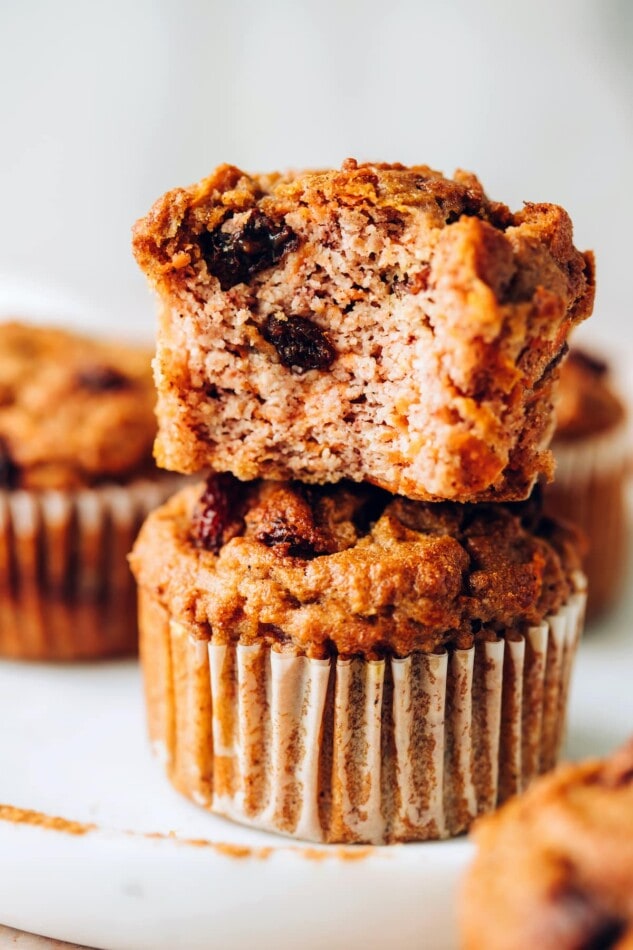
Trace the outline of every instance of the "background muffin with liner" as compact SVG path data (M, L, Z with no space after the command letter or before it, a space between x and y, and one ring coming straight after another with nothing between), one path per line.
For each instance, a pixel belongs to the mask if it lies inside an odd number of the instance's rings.
M136 595L125 557L146 514L172 492L180 480L157 471L152 460L152 444L155 433L154 402L149 349L100 341L56 328L11 321L0 323L0 656L44 660L89 659L137 650Z
M545 504L547 510L578 525L587 537L587 547L582 566L588 581L588 617L592 619L601 615L615 604L621 591L626 569L628 514L626 502L626 483L629 476L633 450L626 406L613 381L608 364L595 353L574 346L562 366L556 409L556 429L552 447L556 461L554 482L545 486Z
M513 799L497 813L482 820L475 828L476 855L464 881L460 912L463 950L533 950L577 950L581 948L627 948L633 946L633 739L607 758L563 765L556 772L539 780L525 795Z
M226 473L180 492L146 519L130 559L140 588L141 645L151 739L166 760L169 776L178 789L204 806L248 824L311 840L378 843L446 837L464 831L477 814L487 811L555 763L561 741L571 663L582 624L584 589L573 530L541 515L534 501L517 506L430 504L396 498L368 485L307 486L296 483L240 483Z

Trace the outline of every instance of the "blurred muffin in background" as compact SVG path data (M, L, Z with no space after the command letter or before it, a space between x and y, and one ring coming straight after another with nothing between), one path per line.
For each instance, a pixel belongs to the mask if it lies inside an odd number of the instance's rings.
M572 521L587 535L588 546L583 566L588 579L588 615L593 618L601 614L614 604L621 589L626 563L627 528L625 486L630 451L625 404L614 389L607 363L581 349L573 348L561 369L556 431L552 446L556 461L555 481L545 487L545 503L547 512Z
M633 948L633 740L609 758L563 766L551 775L538 780L526 794L514 798L499 811L476 825L474 838L479 849L465 879L460 910L462 947L467 950L585 950Z
M59 329L8 322L0 324L0 656L25 659L87 659L136 651L137 635L135 590L125 557L146 514L169 495L178 479L158 472L151 458L155 432L154 397L149 350L98 341Z

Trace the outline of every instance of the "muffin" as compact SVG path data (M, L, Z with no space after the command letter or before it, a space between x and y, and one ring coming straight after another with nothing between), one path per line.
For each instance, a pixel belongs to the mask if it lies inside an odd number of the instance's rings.
M342 479L366 481L417 500L487 501L526 499L538 475L551 473L552 404L560 360L569 331L591 312L594 290L593 257L575 250L567 212L552 204L528 204L518 213L488 199L474 175L458 171L453 181L426 167L346 162L340 170L253 176L225 164L196 186L168 192L134 228L135 258L163 301L155 369L158 392L158 460L166 469L195 473L207 467L247 480L258 478L332 484Z
M556 461L555 482L545 488L547 510L574 521L585 533L589 543L583 567L588 579L588 615L593 618L601 614L614 604L621 590L626 566L627 520L625 489L630 447L625 407L611 380L607 363L581 349L573 348L562 366L557 407L557 425L552 445Z
M477 855L467 874L462 896L461 923L464 950L563 950L633 948L633 740L608 759L564 766L476 826Z
M113 655L135 651L137 643L136 594L125 557L146 514L174 490L177 479L157 472L152 461L152 444L155 433L154 400L149 351L101 342L61 330L9 322L0 325L0 656L15 658L65 660Z
M344 482L328 487L260 481L241 483L229 474L213 474L203 486L189 486L148 516L130 558L140 591L140 630L150 737L175 787L204 807L250 825L313 841L381 843L441 838L462 833L476 815L488 811L555 763L562 737L570 669L583 618L584 592L573 530L541 515L533 501L515 506L431 504L394 497L375 487Z

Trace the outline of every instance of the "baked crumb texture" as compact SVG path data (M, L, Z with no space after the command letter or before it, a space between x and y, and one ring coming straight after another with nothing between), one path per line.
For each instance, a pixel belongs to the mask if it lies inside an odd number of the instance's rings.
M196 186L167 193L134 228L134 255L162 300L155 373L158 391L159 434L155 450L160 465L181 472L197 472L209 466L246 480L258 477L319 483L364 480L413 499L476 501L526 498L538 474L551 474L550 440L557 369L570 330L592 311L594 285L592 257L573 248L571 223L564 209L550 204L528 204L518 213L488 199L475 176L458 171L452 181L425 166L362 165L348 159L340 170L254 177L226 164Z
M477 855L468 872L462 897L461 921L464 950L531 950L537 946L543 950L579 950L583 948L609 948L627 950L633 945L633 741L607 759L565 766L541 780L525 795L515 799L476 827Z
M490 810L555 763L563 733L569 677L584 612L584 587L567 530L541 518L531 505L478 507L420 503L391 498L379 490L347 484L326 488L258 483L230 487L215 474L204 489L185 489L147 518L131 560L140 587L140 629L150 736L175 786L199 804L251 825L314 841L383 843L448 837L464 831L476 815ZM217 520L207 508L209 501L234 517ZM221 498L234 491L230 508Z

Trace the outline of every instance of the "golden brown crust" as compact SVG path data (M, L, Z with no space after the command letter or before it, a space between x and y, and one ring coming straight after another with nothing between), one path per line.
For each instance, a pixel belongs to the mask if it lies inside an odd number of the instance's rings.
M513 799L496 814L485 818L476 827L477 854L465 881L461 919L464 950L500 950L511 946L515 950L576 950L587 947L629 947L633 939L633 741L607 760L565 766L549 777L540 780L524 795Z
M557 205L527 204L519 214L488 200L475 176L459 171L451 181L426 166L360 165L349 159L340 170L253 177L232 166L222 166L201 184L167 193L134 228L134 255L164 302L155 368L159 394L157 458L164 467L191 472L209 466L248 479L259 477L328 483L345 478L370 481L392 492L427 500L504 500L525 498L538 474L552 471L548 444L557 364L570 329L592 311L594 284L592 256L575 250L569 216Z
M579 348L573 348L562 366L556 412L557 425L555 435L555 442L562 443L571 442L607 432L622 423L626 414L624 404L614 389L607 364L597 357Z
M107 480L124 480L152 469L151 452L155 429L153 410L155 399L151 375L151 352L146 349L99 341L59 329L9 322L0 324L0 487L36 489L75 489Z
M414 650L433 651L447 644L468 648L477 636L486 637L536 624L559 607L570 595L578 562L573 532L522 507L421 504L385 495L366 486L342 485L314 490L305 486L256 483L246 486L236 483L233 497L216 506L216 511L241 511L243 530L224 544L212 511L202 521L207 534L192 536L192 517L201 496L200 485L180 492L146 521L131 557L138 584L159 599L171 615L188 626L194 636L215 641L274 642L317 656L326 654L407 655Z

